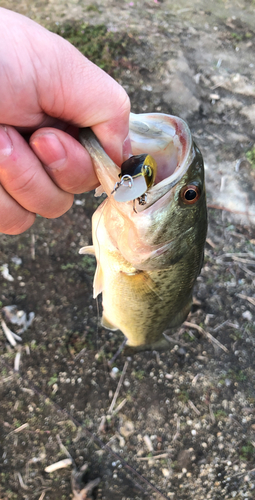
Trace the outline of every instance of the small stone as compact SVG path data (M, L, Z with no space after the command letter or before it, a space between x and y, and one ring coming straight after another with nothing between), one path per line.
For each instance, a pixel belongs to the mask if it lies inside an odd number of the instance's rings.
M123 426L120 427L120 433L122 436L127 438L128 437L134 432L134 425L132 421L127 420L127 421L124 422Z
M153 451L153 447L150 437L147 435L146 434L143 438L144 441L147 447L149 452L152 452Z
M252 321L252 313L248 310L247 310L243 312L242 315L243 318L249 320L247 321Z
M166 468L162 468L162 472L163 476L167 478L170 477L170 473L169 469Z

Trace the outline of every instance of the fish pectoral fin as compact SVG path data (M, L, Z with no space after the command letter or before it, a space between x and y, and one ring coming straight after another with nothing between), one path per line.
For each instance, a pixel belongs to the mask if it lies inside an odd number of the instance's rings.
M118 328L113 325L104 315L104 313L101 320L101 325L107 329L114 331L118 330Z
M149 274L143 271L136 271L136 272L128 274L127 272L127 276L131 275L135 277L133 277L133 281L136 287L138 287L139 286L142 290L151 294L151 292L156 295L159 300L163 300L163 299L159 294L157 290L157 285L149 275Z
M93 298L95 299L103 290L103 273L101 265L98 262L94 277L93 286Z
M105 193L105 191L102 185L98 186L95 190L95 194L94 195L95 197L99 197Z
M79 254L83 254L94 255L95 257L95 251L94 246L84 246L86 247L82 247L79 251Z

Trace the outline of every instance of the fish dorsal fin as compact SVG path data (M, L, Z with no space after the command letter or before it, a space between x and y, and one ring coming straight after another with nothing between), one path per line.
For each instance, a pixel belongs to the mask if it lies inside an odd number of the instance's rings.
M79 254L81 254L94 255L95 257L95 251L94 246L84 246L86 247L82 247L79 251Z

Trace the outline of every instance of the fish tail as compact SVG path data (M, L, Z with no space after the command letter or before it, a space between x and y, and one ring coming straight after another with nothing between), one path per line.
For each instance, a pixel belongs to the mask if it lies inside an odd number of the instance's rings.
M144 351L164 351L169 349L173 347L173 344L169 342L166 338L162 336L158 341L152 343L135 346L133 346L126 344L123 351L123 355L127 356L131 356L139 352Z

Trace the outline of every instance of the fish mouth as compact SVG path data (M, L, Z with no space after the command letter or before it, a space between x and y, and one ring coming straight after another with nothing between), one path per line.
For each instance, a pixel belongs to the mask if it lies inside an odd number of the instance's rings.
M186 172L190 163L191 156L193 156L192 147L193 142L190 131L187 125L181 118L165 114L155 113L138 115L130 113L130 131L129 133L133 155L144 153L150 154L157 162L157 174L154 186L148 190L146 206L140 206L139 212L144 210L154 203L173 187L181 178Z

